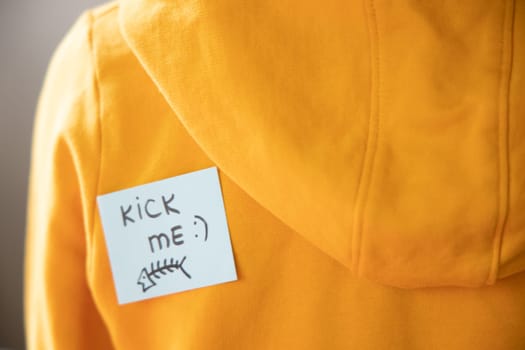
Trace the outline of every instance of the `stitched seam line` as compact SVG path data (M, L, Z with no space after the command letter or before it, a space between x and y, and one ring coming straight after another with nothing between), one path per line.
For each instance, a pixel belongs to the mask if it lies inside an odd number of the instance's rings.
M93 31L96 20L109 13L118 6L111 6L111 8L95 17L92 10L88 11L89 20L88 43L92 63L93 75L93 80L96 109L96 117L98 129L99 151L97 175L95 184L93 202L93 210L91 216L91 231L88 233L91 237L91 244L94 245L93 241L95 236L94 232L97 210L97 195L100 189L101 177L103 140L102 127L102 113L103 107L100 89L100 77L97 62ZM94 266L93 262L94 260L93 255L96 250L88 246L89 252L86 271L86 275L89 291L97 312L103 325L108 329L108 321L102 313L101 308L93 293L89 280L93 273ZM107 334L110 340L112 349L114 347L115 341L112 333L108 331Z
M500 84L498 100L498 186L498 213L495 231L493 239L493 249L490 269L487 279L485 283L490 285L495 283L498 275L501 251L503 232L505 228L508 214L508 207L510 174L509 169L508 123L510 80L512 64L512 40L514 9L514 1L510 0L505 3L504 8L503 24L501 42Z
M99 143L98 148L99 154L98 161L98 165L95 184L93 202L93 208L91 216L91 229L89 233L91 239L90 240L91 244L93 244L97 207L97 203L96 199L100 186L102 158L102 142L101 109L99 73L97 68L96 61L93 38L93 32L94 20L95 20L91 11L88 12L90 22L89 23L89 28L88 37L90 54L92 63L94 92L96 107L96 116L98 131L97 129ZM87 270L88 276L92 276L92 264L89 264ZM88 263L93 261L91 254L93 254L93 249L90 249L90 253Z
M380 83L379 76L380 59L379 52L379 33L375 6L373 0L370 0L368 5L365 0L365 8L370 38L371 74L370 112L368 132L365 147L364 163L358 183L358 193L356 201L354 216L354 232L352 244L353 269L356 275L360 276L360 258L362 246L362 234L364 223L364 217L366 206L366 201L370 184L372 178L374 161L377 145L377 138L379 131L379 87Z
M100 18L102 17L113 11L118 8L119 8L119 4L117 1L119 0L115 0L115 2L113 3L107 3L99 6L99 8L104 6L108 6L105 9L100 11L101 12L96 13L96 15L95 17L92 13L91 16L92 17ZM94 10L91 10L91 12L94 12Z

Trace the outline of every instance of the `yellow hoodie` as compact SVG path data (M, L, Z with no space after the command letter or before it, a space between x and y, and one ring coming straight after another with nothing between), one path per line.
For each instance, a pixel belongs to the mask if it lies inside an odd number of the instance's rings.
M525 0L414 1L266 1L122 0L85 12L67 34L52 58L37 108L31 172L26 264L26 329L29 349L463 349L525 350ZM217 166L238 280L122 304L118 302L97 196Z

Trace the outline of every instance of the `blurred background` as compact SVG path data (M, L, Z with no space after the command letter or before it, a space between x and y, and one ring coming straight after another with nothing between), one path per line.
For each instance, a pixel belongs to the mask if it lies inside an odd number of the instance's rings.
M0 235L0 349L24 349L23 310L22 298L23 294L23 256L25 229L25 215L32 127L36 104L46 69L53 51L74 21L85 9L98 5L107 1L87 0L0 0Z

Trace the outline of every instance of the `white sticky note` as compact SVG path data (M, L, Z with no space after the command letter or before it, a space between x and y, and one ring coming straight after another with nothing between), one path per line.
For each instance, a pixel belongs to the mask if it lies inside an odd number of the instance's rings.
M213 167L146 184L98 196L97 200L119 304L123 304L216 284L237 280L236 272L217 168Z

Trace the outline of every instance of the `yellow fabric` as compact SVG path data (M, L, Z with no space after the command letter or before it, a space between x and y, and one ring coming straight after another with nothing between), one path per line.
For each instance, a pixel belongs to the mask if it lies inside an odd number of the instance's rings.
M26 263L26 330L29 349L525 349L525 64L525 1L381 1L200 1L122 0L87 11L78 19L55 52L44 83L36 115L30 183ZM239 280L118 306L96 200L98 195L213 166L218 167L235 261Z

